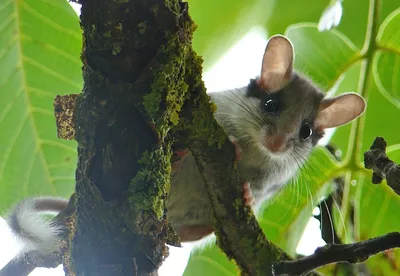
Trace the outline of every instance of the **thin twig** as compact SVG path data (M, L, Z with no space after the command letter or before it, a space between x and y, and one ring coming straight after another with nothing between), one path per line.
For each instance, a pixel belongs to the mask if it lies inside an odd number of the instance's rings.
M364 262L371 256L395 247L400 247L400 232L393 232L385 235L361 242L343 245L331 244L318 248L314 254L295 261L284 261L276 263L273 267L274 275L304 275L314 269L332 263L342 262L355 263Z
M388 158L386 151L386 141L381 137L376 137L372 145L368 151L364 153L364 164L365 168L373 170L372 181L373 184L380 184L384 178L386 180L388 185L400 196L400 166Z

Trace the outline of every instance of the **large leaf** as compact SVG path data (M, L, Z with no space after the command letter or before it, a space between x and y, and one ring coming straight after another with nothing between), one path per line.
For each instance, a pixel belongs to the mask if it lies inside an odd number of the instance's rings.
M192 251L188 264L183 275L186 276L220 275L229 276L233 276L238 275L239 270L233 262L228 260L228 259L221 250L220 248L213 243L205 248L198 248Z
M204 57L204 69L206 71L222 57L224 53L248 32L253 26L263 25L272 12L271 7L276 0L220 0L216 1L212 0L188 0L190 14L198 26L194 36L193 42L194 48L198 53Z
M400 53L400 30L398 27L400 24L400 8L392 12L384 21L380 27L377 37L377 42L380 47L383 47L388 50Z
M326 195L327 189L326 183L337 169L336 164L325 149L317 147L310 157L308 163L302 170L300 177L284 189L281 194L272 201L266 203L265 209L261 214L259 219L260 225L266 234L267 238L282 248L290 254L294 254L295 250L314 207L318 203L322 196ZM234 264L228 261L226 257L218 248L214 243L204 249L195 251L191 254L184 276L201 275L236 275L236 269Z
M376 83L379 90L387 99L390 102L398 108L400 108L400 27L400 8L389 15L382 24L378 32L377 43L382 50L378 52L373 65L373 71Z
M388 53L380 51L377 54L373 64L373 72L375 79L377 85L379 90L388 101L398 108L400 108L400 55L393 53Z
M74 182L74 172L76 164L76 143L71 141L62 141L57 138L55 120L52 110L53 100L56 94L79 93L82 85L80 53L81 43L81 34L77 15L65 0L25 0L23 1L1 1L0 6L0 114L0 210L4 210L17 201L34 194L58 195L67 197L71 194Z

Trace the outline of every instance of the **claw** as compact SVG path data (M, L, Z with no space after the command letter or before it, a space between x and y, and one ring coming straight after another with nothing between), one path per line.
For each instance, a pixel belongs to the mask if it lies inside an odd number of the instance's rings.
M245 202L245 205L250 206L251 206L255 204L255 199L251 189L250 184L249 182L245 182L243 185L243 198Z
M238 140L233 136L229 136L229 138L231 142L234 146L235 148L235 152L236 162L240 160L241 158L241 154L242 150L239 144L238 145Z

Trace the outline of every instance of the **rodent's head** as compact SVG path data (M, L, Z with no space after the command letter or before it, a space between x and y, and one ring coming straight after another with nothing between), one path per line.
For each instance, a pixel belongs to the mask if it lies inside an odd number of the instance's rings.
M241 136L246 138L251 144L255 145L262 151L266 152L270 158L279 159L286 162L287 157L293 157L299 161L303 161L322 137L325 129L339 126L347 123L357 118L365 111L366 103L362 97L354 93L348 93L332 98L324 98L324 94L310 81L293 71L293 48L291 42L283 36L278 35L272 37L268 42L263 59L261 74L259 78L252 80L246 90L245 98L238 106L242 110L238 112L244 118L243 122L236 121L236 126L240 131Z

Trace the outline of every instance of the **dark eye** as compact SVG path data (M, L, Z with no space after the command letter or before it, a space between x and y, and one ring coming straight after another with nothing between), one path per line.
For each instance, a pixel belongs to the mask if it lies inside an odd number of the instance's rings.
M274 114L278 113L280 108L279 103L279 102L273 99L269 99L265 101L263 107L264 112L272 114Z
M307 123L303 123L302 127L301 125L300 133L300 137L305 141L310 138L313 132L312 133L312 129L311 126Z

